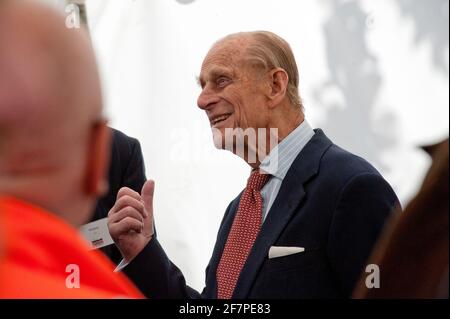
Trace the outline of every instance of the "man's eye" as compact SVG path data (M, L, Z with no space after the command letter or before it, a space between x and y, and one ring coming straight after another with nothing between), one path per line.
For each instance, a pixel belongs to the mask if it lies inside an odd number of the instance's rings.
M219 77L221 78L218 78L216 82L218 87L224 87L229 83L229 79L224 77Z

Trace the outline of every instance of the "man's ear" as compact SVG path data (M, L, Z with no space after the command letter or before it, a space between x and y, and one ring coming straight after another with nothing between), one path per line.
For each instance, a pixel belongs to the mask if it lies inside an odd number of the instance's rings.
M91 131L91 135L87 157L87 164L85 180L85 191L87 195L98 198L105 194L108 190L109 187L107 177L107 173L109 168L111 153L111 129L106 125L106 121L103 121L94 125Z
M289 78L287 72L281 68L277 68L272 70L268 74L269 88L270 88L268 96L269 100L269 107L273 108L280 104L286 95Z

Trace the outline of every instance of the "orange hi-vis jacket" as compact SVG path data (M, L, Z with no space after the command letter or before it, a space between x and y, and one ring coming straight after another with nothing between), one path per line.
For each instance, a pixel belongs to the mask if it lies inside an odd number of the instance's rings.
M0 298L137 298L144 297L123 274L114 271L114 266L107 258L97 251L90 251L87 242L81 237L77 231L60 218L40 208L11 197L0 197L0 242Z

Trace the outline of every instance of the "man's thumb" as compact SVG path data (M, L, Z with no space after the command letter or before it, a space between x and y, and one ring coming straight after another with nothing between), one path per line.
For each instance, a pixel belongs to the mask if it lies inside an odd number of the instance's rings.
M141 197L143 201L145 210L147 214L152 214L153 212L153 197L154 193L155 183L153 180L149 180L145 182L141 191Z

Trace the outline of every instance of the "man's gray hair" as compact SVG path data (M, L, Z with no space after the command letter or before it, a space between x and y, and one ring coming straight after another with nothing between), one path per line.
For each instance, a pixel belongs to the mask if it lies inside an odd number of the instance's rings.
M282 68L288 75L287 95L292 105L300 107L303 112L303 105L299 93L299 76L298 69L293 52L288 42L279 36L269 31L255 31L251 32L244 32L232 34L224 38L242 37L248 37L253 40L248 46L246 52L253 61L266 72L276 68Z

